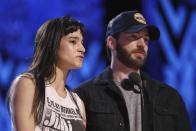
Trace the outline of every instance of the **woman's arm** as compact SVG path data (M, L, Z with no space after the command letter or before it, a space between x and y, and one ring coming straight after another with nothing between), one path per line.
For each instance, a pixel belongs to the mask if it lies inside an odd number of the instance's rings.
M32 109L33 101L35 90L35 86L32 80L33 79L27 78L29 77L19 76L21 77L17 77L12 84L10 92L10 108L13 124L13 126L14 130L19 131L34 131L35 129L34 117L32 113L31 114Z

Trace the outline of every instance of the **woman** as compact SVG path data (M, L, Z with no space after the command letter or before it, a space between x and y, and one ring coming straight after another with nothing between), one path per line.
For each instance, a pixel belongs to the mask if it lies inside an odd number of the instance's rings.
M85 49L83 45L83 40L84 28L83 24L76 20L70 17L64 17L47 21L38 29L35 40L35 47L33 60L31 65L28 71L20 75L14 80L10 90L9 99L10 109L13 122L13 126L14 130L21 131L51 131L55 130L66 131L84 131L86 118L85 117L85 112L83 104L79 97L75 94L69 91L65 83L69 70L79 68L82 66L84 55Z

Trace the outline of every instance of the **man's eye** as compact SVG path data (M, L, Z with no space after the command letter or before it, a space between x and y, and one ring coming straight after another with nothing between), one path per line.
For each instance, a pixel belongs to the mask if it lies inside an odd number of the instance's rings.
M148 37L144 37L144 40L148 42L150 38Z
M131 40L135 40L139 39L139 36L137 35L131 35L130 38Z

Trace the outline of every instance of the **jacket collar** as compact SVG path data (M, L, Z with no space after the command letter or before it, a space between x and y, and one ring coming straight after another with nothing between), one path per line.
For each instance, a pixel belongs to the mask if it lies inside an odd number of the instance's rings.
M113 70L109 67L107 67L94 81L95 84L101 84L102 86L102 84L106 85L109 84L114 83L113 80ZM152 80L146 73L142 72L140 73L141 75L142 81L152 81Z
M120 87L117 87L113 80L113 72L111 68L109 67L108 67L95 79L93 80L95 81L93 81L95 85L99 85L104 86L111 90L117 94L121 97L123 97L121 92L119 88Z
M98 77L93 80L94 84L99 85L101 85L107 87L111 90L120 95L121 96L122 96L121 92L119 88L120 87L117 87L113 80L113 72L111 68L109 67L107 67ZM153 99L155 95L159 90L160 83L150 78L146 73L142 72L140 72L141 77L143 82L143 85L147 92L147 94L152 98L148 98L152 100Z

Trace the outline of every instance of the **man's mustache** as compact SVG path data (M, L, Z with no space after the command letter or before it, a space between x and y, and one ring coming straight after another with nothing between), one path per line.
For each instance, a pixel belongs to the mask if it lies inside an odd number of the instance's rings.
M133 50L132 53L139 53L147 55L146 54L146 53L144 49L136 49L138 50Z

